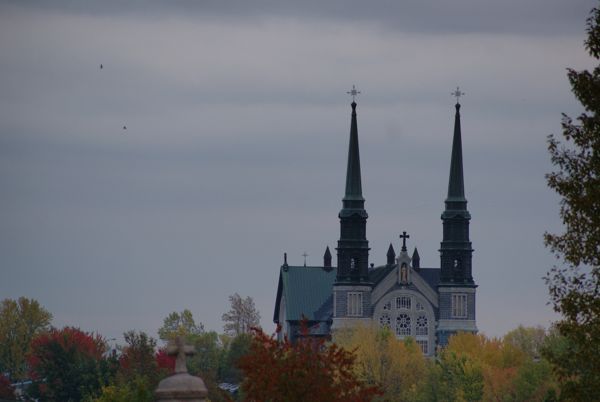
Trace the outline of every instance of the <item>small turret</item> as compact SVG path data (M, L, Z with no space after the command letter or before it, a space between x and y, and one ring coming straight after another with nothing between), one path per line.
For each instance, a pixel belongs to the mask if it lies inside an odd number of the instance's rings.
M412 267L417 270L420 269L420 257L417 248L415 247L412 257Z
M328 245L324 254L323 261L324 259L324 267L327 271L331 270L332 266L332 256L329 249Z
M387 265L389 266L394 265L396 254L392 244L390 243L387 253Z

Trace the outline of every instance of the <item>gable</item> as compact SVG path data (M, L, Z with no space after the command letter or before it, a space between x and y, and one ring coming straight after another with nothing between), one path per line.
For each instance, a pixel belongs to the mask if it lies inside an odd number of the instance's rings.
M438 295L436 288L439 277L439 269L431 268L426 268L417 270L410 267L411 273L410 272L411 283L431 304L437 308L439 304ZM386 294L395 288L398 281L398 276L397 263L385 270L380 271L385 274L373 288L371 300L374 305Z

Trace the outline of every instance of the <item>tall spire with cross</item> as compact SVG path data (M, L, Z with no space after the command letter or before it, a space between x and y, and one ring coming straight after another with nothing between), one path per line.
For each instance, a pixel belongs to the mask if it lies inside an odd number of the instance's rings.
M459 97L465 94L458 88L451 94L457 98L457 102L455 106L456 111L455 116L454 131L451 160L448 190L448 196L446 202L464 202L464 209L466 209L466 200L464 194L464 183L463 172L462 151L461 130Z
M445 283L458 283L473 284L471 269L472 248L469 236L469 228L470 214L467 208L467 201L465 197L464 187L460 108L459 98L464 94L458 86L451 96L456 97L454 130L450 166L448 193L445 202L445 209L442 215L443 227L443 240L441 244L441 273L440 282Z
M341 229L340 239L337 246L338 261L337 282L355 282L368 281L368 242L366 238L366 221L368 216L364 206L365 201L362 194L361 174L356 107L356 96L360 93L353 84L352 89L346 93L352 96L352 107L346 178L345 193L343 199L343 206L339 214ZM355 269L350 269L353 261Z

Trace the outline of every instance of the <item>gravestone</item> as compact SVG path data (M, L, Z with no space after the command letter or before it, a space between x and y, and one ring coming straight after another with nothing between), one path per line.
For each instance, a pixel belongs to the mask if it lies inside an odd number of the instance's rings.
M175 372L170 376L162 380L155 391L155 397L157 402L206 402L207 390L202 378L190 375L187 371L186 356L194 354L194 347L185 344L183 337L179 336L169 342L167 349L167 353L176 357Z

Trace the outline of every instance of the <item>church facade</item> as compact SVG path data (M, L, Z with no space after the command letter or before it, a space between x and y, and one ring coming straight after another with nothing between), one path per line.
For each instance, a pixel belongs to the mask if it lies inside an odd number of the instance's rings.
M442 239L440 249L440 268L421 267L417 248L409 255L406 245L407 233L401 234L402 246L398 255L390 243L385 265L376 266L370 263L366 226L368 215L364 206L365 200L362 193L356 103L352 102L351 123L345 193L339 214L340 226L340 237L337 243L337 266L332 266L332 254L327 246L321 266L289 266L286 256L280 270L273 321L282 328L278 335L293 340L300 336L300 324L304 318L307 322L311 336L328 337L332 331L362 323L388 327L398 338L413 337L425 355L432 356L438 346L446 345L451 335L459 331L476 332L476 286L472 274L472 247L469 235L470 216L464 192L460 114L460 105L457 99L452 147L448 191L442 216Z

